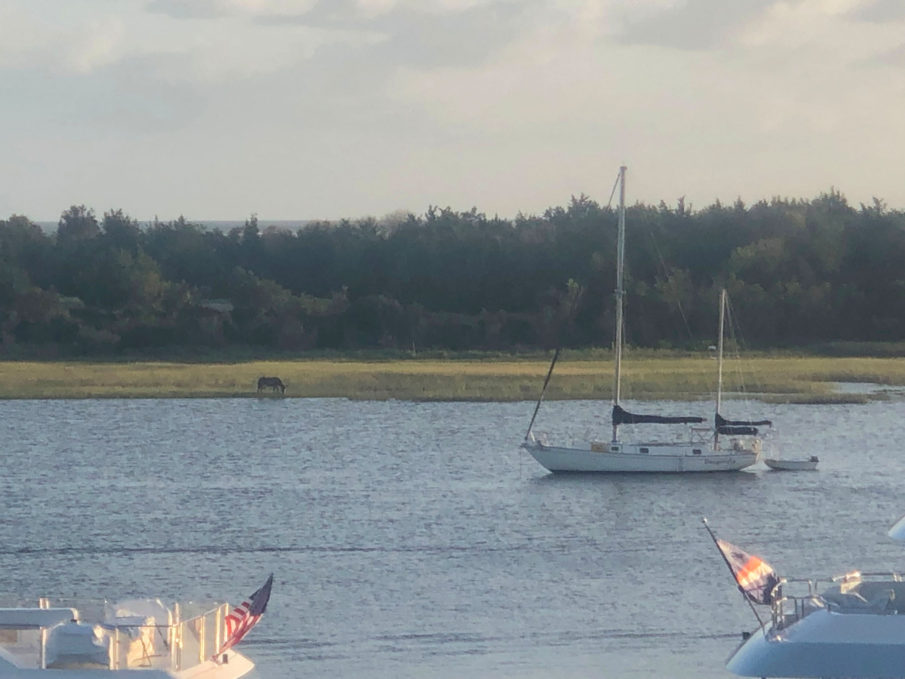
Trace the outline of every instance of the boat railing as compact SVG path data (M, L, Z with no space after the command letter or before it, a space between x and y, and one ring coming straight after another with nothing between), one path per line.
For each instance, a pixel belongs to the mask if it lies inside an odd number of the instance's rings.
M175 620L170 624L135 625L129 624L112 624L113 640L111 647L110 668L117 669L146 668L164 666L176 671L188 669L209 660L216 655L226 637L225 618L229 611L229 604L220 604L215 608L189 618Z
M810 579L782 578L773 590L772 615L772 624L775 629L781 629L797 621L818 610L836 605L836 597L825 591L827 587L839 590L842 595L859 587L862 583L883 581L900 582L905 581L903 574L893 571L877 571L871 572L854 571L822 580Z
M852 571L841 575L832 577L830 582L837 584L854 586L866 580L877 580L884 579L899 582L905 581L905 575L899 573L895 571Z
M788 578L781 578L772 591L771 615L773 629L781 629L800 620L815 611L825 607L818 593L819 581L810 579Z
M182 608L178 603L171 607L167 622L159 622L141 615L112 617L103 615L108 603L79 601L80 608L57 608L58 602L51 608L49 600L41 599L38 608L53 611L71 610L77 614L65 622L29 624L0 624L0 646L12 651L25 667L43 669L64 667L71 663L103 670L148 669L186 670L213 658L218 652L226 638L226 617L229 612L229 604L217 604L189 617L182 617ZM73 633L68 642L64 637L70 629ZM189 604L185 607L194 611L196 607ZM85 633L93 627L93 633Z

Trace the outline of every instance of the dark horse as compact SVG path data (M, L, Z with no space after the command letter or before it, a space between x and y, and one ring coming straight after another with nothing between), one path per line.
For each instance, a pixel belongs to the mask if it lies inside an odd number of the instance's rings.
M275 392L278 388L282 395L285 391L285 386L279 377L259 377L257 384L257 391L260 392L266 387L270 387Z

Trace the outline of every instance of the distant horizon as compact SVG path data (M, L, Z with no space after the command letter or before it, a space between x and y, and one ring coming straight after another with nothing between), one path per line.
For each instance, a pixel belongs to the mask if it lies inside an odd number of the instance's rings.
M249 218L237 220L203 220L185 218L186 223L194 224L224 230L241 227L247 222ZM259 227L275 226L296 229L318 221L334 221L332 220L294 220L290 219L276 220L267 220L258 218ZM59 219L55 220L30 220L46 231L56 229L59 223ZM155 219L145 220L135 219L139 226L147 226L153 224ZM177 221L179 217L172 219L156 219L160 223L168 223ZM96 215L100 223L103 217Z
M331 218L310 218L306 219L290 218L271 219L252 213L240 219L206 218L188 217L182 214L168 219L157 216L150 219L137 219L123 208L125 215L141 225L149 225L157 221L161 223L175 222L181 218L188 223L227 229L243 226L252 216L256 217L259 227L275 226L296 229L314 223L336 223L344 220L352 222L368 219L382 220L392 216L412 214L416 216L423 216L432 205L428 205L420 211L400 209L379 215L369 214ZM852 199L837 186L830 186L809 197L785 195L775 195L750 201L737 197L731 200L714 199L704 204L697 204L683 196L669 201L662 199L656 201L628 200L627 207L638 205L656 207L663 203L672 208L676 208L680 200L685 199L685 210L696 211L712 207L718 204L725 207L733 205L741 199L746 209L761 202L770 203L775 200L786 201L810 202L833 192L839 193L849 206L856 210L860 205L871 206L874 200L880 200L889 212L905 212L905 206L891 205L884 197L873 195L868 200ZM436 204L432 206L441 209L449 208L457 212L466 212L474 209L490 218L497 218L513 222L519 215L527 216L540 215L548 209L568 206L573 198L584 196L602 206L607 205L606 201L582 193L572 193L567 201L545 207L541 212L518 211L515 215L500 215L474 205L464 208ZM59 219L35 219L26 214L12 213L24 217L46 230L58 227ZM88 208L93 210L99 222L103 219L104 210L99 212L91 206L86 204ZM0 216L0 220L10 218ZM66 208L60 211L61 216Z

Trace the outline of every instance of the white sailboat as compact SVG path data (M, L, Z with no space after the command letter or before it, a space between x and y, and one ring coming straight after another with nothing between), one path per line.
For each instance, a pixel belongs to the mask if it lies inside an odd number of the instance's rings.
M754 422L726 420L720 415L720 397L722 385L723 330L726 302L725 291L721 294L718 369L718 392L714 427L691 427L683 439L668 441L628 441L620 439L619 426L625 424L699 424L705 421L702 417L646 415L629 413L620 406L623 338L623 280L625 237L625 184L626 166L619 169L619 194L617 248L615 358L615 370L612 415L612 437L610 441L592 440L567 445L551 444L542 436L535 436L532 430L535 418L559 352L555 355L522 446L544 467L551 472L651 472L659 473L735 471L749 467L758 461L762 449L756 426L769 425L769 421Z

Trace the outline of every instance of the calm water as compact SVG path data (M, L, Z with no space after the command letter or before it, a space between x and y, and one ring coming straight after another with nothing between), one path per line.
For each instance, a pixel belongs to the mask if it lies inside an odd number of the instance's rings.
M242 647L256 661L258 678L311 677L623 677L728 678L723 663L753 619L699 521L706 515L719 535L766 557L782 575L829 575L851 569L905 569L905 550L886 537L886 529L904 512L905 431L901 400L841 406L756 406L774 419L785 453L821 456L821 470L814 473L749 472L694 476L551 476L518 448L534 404L355 402L343 400L239 399L229 400L0 401L4 446L0 491L0 591L16 595L120 596L146 594L177 598L227 598L236 601L276 573L271 609ZM607 409L590 402L545 403L537 429L581 436L589 427L606 432ZM671 410L701 412L702 404L671 404Z

